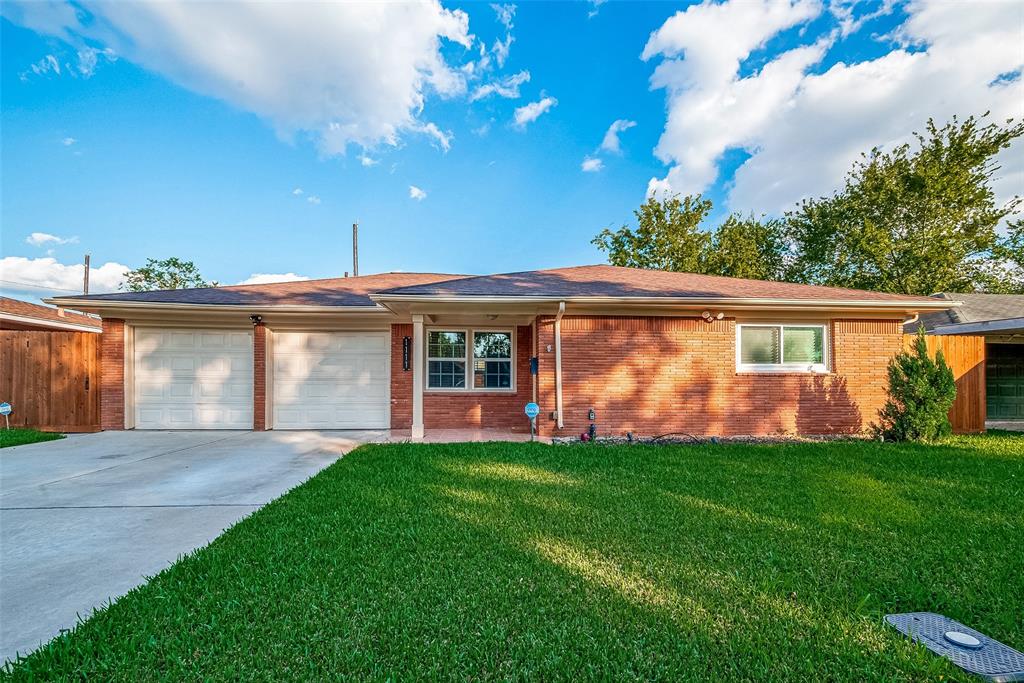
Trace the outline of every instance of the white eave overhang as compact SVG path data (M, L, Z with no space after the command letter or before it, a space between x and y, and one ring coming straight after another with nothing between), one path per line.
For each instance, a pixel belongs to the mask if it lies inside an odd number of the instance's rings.
M526 306L533 305L542 307L557 306L561 301L579 308L636 306L646 308L689 309L709 307L733 310L805 310L818 311L851 309L860 311L899 312L913 312L948 309L960 306L961 302L935 299L923 300L847 300L712 297L596 297L422 295L370 294L371 299L394 310L406 307L432 305L491 306Z
M170 302L149 302L102 299L66 299L55 297L43 301L62 307L73 307L77 310L100 313L106 310L151 311L202 312L208 313L217 312L254 314L267 312L303 314L314 313L336 313L366 315L391 315L390 311L381 305L363 306L335 306L252 304L201 304Z
M510 313L525 314L529 313L544 314L552 311L562 302L579 312L607 309L612 310L689 311L709 308L732 311L847 311L912 314L926 311L950 309L959 306L960 302L938 299L921 301L909 300L847 300L711 297L611 297L405 295L387 294L370 294L374 306L336 306L252 304L207 304L129 301L106 299L55 298L45 299L47 303L112 317L139 315L153 316L162 314L207 316L219 314L240 315L322 316L365 317L385 319L413 312L442 312L463 311L467 313L502 309Z

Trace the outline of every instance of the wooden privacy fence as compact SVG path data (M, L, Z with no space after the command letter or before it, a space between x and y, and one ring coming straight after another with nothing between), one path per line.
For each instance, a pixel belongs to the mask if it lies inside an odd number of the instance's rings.
M29 427L46 431L79 432L98 431L100 427L99 377L100 369L100 334L83 332L0 331L0 399L13 405L10 423L12 427Z
M955 433L976 433L984 431L986 416L985 338L981 336L953 335L943 336L927 335L926 340L929 353L934 356L937 350L941 350L947 364L951 369L956 380L957 396L948 415ZM916 335L904 335L905 346L909 349L914 343Z

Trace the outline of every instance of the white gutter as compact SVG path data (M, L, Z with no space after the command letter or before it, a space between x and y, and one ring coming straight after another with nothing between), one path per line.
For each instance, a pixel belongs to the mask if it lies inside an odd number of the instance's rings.
M248 304L193 304L189 303L110 300L67 299L55 297L43 300L61 307L132 309L161 311L169 310L252 313L254 311L262 311L286 313L292 312L296 313L331 312L348 313L393 314L388 308L376 303L371 306L294 305L270 305L258 303Z
M55 329L96 333L100 333L103 330L97 326L93 326L71 322L64 322L18 315L4 312L0 312L0 320L4 320L22 324L26 324Z
M555 365L555 387L556 409L556 424L558 429L564 428L563 417L562 380L561 347L560 322L565 311L565 302L561 300L554 322Z
M931 299L923 300L852 300L720 297L563 297L521 295L517 296L428 295L404 295L370 294L371 301L379 302L404 302L506 304L521 303L559 303L570 302L576 304L644 304L693 307L722 305L734 308L753 306L767 306L771 307L786 306L798 308L831 308L934 309L945 310L961 306L961 302Z

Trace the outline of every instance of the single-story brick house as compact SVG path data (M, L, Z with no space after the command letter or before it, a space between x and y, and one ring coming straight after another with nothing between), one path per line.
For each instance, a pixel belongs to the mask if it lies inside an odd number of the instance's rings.
M391 428L422 436L425 430L448 428L529 429L522 409L531 399L541 406L538 428L545 435L577 435L595 421L600 434L740 434L857 432L867 427L885 400L885 364L903 345L903 324L923 312L949 309L957 303L933 298L597 265L474 277L431 273L394 273L302 282L53 298L50 302L103 316L102 422L105 429L306 429Z

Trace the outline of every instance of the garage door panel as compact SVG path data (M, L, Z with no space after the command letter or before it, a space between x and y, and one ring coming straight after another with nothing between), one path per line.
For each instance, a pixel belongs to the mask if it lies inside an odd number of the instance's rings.
M274 429L301 429L387 428L389 421L389 374L390 334L386 332L355 332L275 333L273 345L274 362L273 397Z
M135 333L135 383L136 427L142 429L247 429L252 427L253 366L251 333L245 332L212 330L160 330L139 328Z

